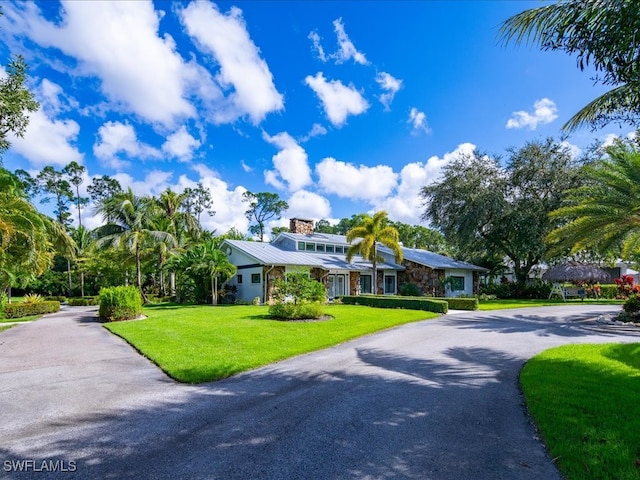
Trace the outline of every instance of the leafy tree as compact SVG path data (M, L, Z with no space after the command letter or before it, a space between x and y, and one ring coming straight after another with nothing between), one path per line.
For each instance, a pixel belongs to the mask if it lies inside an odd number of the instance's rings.
M506 166L502 167L497 160L476 151L471 155L460 155L444 167L442 181L422 188L421 194L427 205L423 217L444 233L447 240L457 248L460 255L467 259L481 257L492 258L496 256L507 257L512 262L517 282L525 283L531 269L545 257L546 247L545 238L559 223L549 217L549 213L560 206L566 190L580 184L579 165L572 158L568 148L552 139L544 141L530 142L520 149L512 149Z
M10 62L6 68L7 76L0 80L0 156L11 146L7 136L11 133L19 137L23 137L29 122L29 118L28 113L38 111L39 105L32 93L25 87L27 67L22 56L15 56Z
M568 121L563 128L573 130L583 125L603 126L612 121L626 122L636 125L640 124L640 38L640 10L636 1L624 0L562 0L553 4L527 10L510 18L502 24L501 35L503 41L538 45L544 50L557 50L576 55L578 67L583 70L590 65L597 71L596 81L604 85L610 85L614 87L585 106Z
M368 216L368 215L364 213L355 214L348 218L342 218L339 222L335 227L335 234L342 235L346 235L353 228L363 223Z
M335 225L331 225L328 220L323 219L322 220L318 220L314 229L316 233L327 233L334 234L336 233L336 229Z
M73 161L63 168L62 173L66 176L68 180L75 188L76 194L72 199L76 204L78 215L78 226L82 228L81 207L88 203L88 199L80 196L79 187L83 183L84 179L83 175L86 173L86 168L74 161Z
M86 188L92 202L98 204L114 196L123 192L122 188L119 182L115 179L106 175L99 177L94 177L91 184Z
M348 249L346 255L347 262L350 262L357 253L365 259L372 262L374 291L377 295L377 263L382 260L377 251L377 244L380 243L386 246L392 250L395 257L396 263L400 263L403 258L402 248L399 244L399 238L397 229L388 224L387 211L379 211L372 217L365 214L361 224L354 227L346 233L347 241L351 243L356 239L361 238L359 242L351 244Z
M141 258L143 250L159 241L175 243L175 239L170 233L157 230L153 226L150 212L153 206L153 201L148 197L136 196L130 188L126 192L120 193L102 202L98 207L97 211L110 222L96 230L98 246L109 246L117 249L123 247L134 257L136 268L136 283L146 302L146 298L142 289L142 279Z
M393 222L389 224L394 226L398 231L400 241L405 247L423 249L439 253L445 253L449 250L444 235L437 231L420 225L411 225L400 222Z
M73 197L70 184L64 177L63 172L56 170L51 166L47 166L37 175L36 180L38 184L38 191L43 194L42 204L50 202L52 198L55 200L55 206L54 213L58 222L66 228L70 226L70 219L69 204Z
M583 185L568 191L565 205L551 212L551 218L561 221L562 225L549 234L548 240L553 243L556 252L568 247L573 254L589 248L606 253L612 249L622 248L622 258L627 258L640 252L640 216L638 209L640 202L640 148L636 145L620 141L606 149L606 156L593 164L585 166L583 173L586 181Z
M213 202L209 188L203 186L203 185L200 181L195 188L186 188L184 191L185 198L183 203L185 212L195 217L197 221L198 225L200 225L201 214L205 211L211 215L215 215L215 212L212 208Z
M20 181L22 188L28 197L33 198L38 192L38 187L37 180L32 177L28 172L22 169L18 169L14 171L14 176Z
M288 232L291 230L287 227L284 227L280 226L278 227L273 227L271 231L271 238L272 240L280 234L281 233Z
M288 203L280 199L277 193L264 192L254 193L247 191L243 193L243 200L250 206L245 212L246 218L251 222L256 222L249 227L249 231L253 234L258 236L261 242L264 241L265 225L267 221L272 219L279 220L283 211L288 210Z

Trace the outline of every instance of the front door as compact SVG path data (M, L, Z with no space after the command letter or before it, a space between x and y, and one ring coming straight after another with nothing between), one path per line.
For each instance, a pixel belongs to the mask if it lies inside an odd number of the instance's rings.
M345 286L346 284L345 275L338 274L336 275L328 275L328 288L329 298L332 299L338 296L345 295Z

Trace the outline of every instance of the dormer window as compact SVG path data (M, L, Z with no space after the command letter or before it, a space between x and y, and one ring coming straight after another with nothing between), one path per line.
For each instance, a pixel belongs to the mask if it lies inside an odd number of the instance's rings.
M334 253L334 245L326 245L326 252L329 253Z
M335 248L335 252L338 253L344 253L344 247L339 245L336 245Z
M305 249L307 251L315 251L316 249L316 244L314 243L306 242Z
M323 244L317 244L316 247L316 251L321 252L325 252L325 245Z
M300 251L304 251L305 249L305 242L298 242L298 250Z

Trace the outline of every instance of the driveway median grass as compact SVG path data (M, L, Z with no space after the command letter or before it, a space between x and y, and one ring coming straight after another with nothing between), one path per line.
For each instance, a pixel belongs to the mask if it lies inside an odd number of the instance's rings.
M552 457L567 480L623 480L640 479L640 349L640 342L631 344L568 345L547 350L529 360L521 373L521 383L528 408Z
M587 299L583 300L577 299L569 299L565 301L558 299L545 300L541 299L496 299L492 300L479 300L479 310L494 310L533 307L549 306L586 305L620 305L624 303L624 300L612 299Z
M297 355L329 347L360 336L407 323L440 316L431 312L344 305L331 305L326 307L326 311L332 318L326 320L303 322L290 322L273 320L268 317L268 306L196 306L158 305L146 307L143 312L148 318L140 320L104 324L106 328L124 339L176 380L187 383L198 383L216 380Z

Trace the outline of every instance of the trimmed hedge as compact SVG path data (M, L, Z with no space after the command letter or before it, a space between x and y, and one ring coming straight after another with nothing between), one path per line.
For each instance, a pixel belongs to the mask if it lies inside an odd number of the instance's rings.
M443 299L448 303L449 309L460 310L479 310L479 303L478 298L469 298L471 297L461 298L448 297Z
M99 298L96 296L86 296L84 297L77 297L69 298L67 302L69 306L93 306L99 304Z
M60 310L60 302L56 301L41 301L43 302L28 304L20 302L5 304L4 311L6 319L13 318L19 318L27 316L37 315L50 313L54 313Z
M609 299L615 299L618 293L618 286L615 284L604 284L600 285L600 298Z
M447 313L448 309L448 302L444 300L429 299L422 297L374 296L366 295L358 296L344 296L340 297L343 304L360 305L382 308L400 308L418 310L423 310L438 313Z
M99 316L102 320L107 322L129 320L138 317L142 312L142 299L139 290L133 286L118 286L116 287L108 287L100 289L99 298Z

